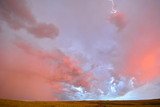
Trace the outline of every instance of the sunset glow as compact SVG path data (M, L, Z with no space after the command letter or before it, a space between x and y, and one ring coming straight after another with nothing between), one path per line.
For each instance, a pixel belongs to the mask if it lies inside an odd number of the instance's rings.
M56 101L59 100L128 100L153 99L160 98L160 33L160 0L0 0L0 99L6 99Z

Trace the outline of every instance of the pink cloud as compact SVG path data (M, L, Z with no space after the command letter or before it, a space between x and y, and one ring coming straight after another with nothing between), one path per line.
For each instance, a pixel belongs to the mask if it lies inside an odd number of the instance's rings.
M24 0L18 1L20 0L1 0L0 3L0 14L1 20L2 20L8 23L10 27L15 28L13 29L18 29L22 27L23 27L27 26L24 24L31 24L36 23L36 21L31 12L28 8L26 4L25 6L26 2Z
M109 18L109 21L113 24L118 28L118 31L122 30L126 25L126 17L124 13L120 12L115 12L117 13L112 13Z
M39 24L35 24L35 27L34 25L28 28L27 30L34 35L37 35L37 37L42 38L44 37L45 34L45 37L52 38L52 37L56 37L58 34L59 33L58 30L55 26L56 25L50 24L41 23ZM53 36L54 35L56 36Z
M138 11L134 11L136 13L129 13L128 15L130 19L130 22L126 32L123 32L123 43L125 47L126 54L124 63L126 64L124 68L124 76L126 76L127 75L136 77L137 81L137 84L144 84L152 81L158 78L159 78L159 73L160 73L159 69L160 65L159 58L160 60L159 54L160 56L160 49L159 47L160 45L159 39L160 40L159 34L160 36L159 25L159 14L157 14L158 10L159 7L156 7L156 2L152 2L154 3L151 5L149 4L153 1L148 1L147 5L146 6L142 5L144 4L144 1L143 1L138 4L137 9L137 10ZM132 1L131 4L127 4L130 6L132 6ZM139 12L138 10L142 10L140 11ZM144 7L144 8L141 7L145 6Z
M57 27L53 24L49 24L41 23L39 24L33 15L31 11L27 5L26 1L22 0L21 1L17 0L1 0L0 3L0 20L2 20L6 22L10 27L16 30L21 29L21 28L26 29L29 33L33 34L36 37L40 38L49 37L47 38L52 38L57 36L59 32Z
M59 50L55 50L52 52L46 52L39 49L28 44L21 40L19 40L15 42L15 46L12 46L9 50L7 49L2 48L0 53L0 57L2 62L0 64L0 98L14 99L23 100L62 100L64 99L60 97L65 93L66 85L66 84L69 85L77 87L82 87L86 90L90 88L90 80L92 77L92 75L88 73L83 71L73 59L68 56L67 56L60 51ZM71 91L72 95L74 95L75 91Z

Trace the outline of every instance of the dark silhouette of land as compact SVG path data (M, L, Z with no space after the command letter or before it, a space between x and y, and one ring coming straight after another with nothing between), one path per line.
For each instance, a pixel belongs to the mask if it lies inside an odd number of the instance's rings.
M128 100L122 101L25 101L11 100L7 100L1 99L0 102L0 107L160 107L160 99L150 100L130 100L126 101Z

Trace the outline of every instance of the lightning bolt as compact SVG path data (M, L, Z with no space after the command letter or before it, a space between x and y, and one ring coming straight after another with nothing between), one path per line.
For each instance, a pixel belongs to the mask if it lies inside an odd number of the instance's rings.
M113 0L107 0L110 1L112 4L112 8L111 13L116 13L118 11L114 8L116 8L116 6Z

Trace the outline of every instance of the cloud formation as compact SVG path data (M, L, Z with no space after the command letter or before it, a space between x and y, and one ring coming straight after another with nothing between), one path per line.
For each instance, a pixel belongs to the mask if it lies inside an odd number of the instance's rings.
M58 36L59 31L57 27L53 24L40 23L36 20L31 11L30 11L26 1L24 0L18 1L20 0L1 0L0 3L0 19L1 21L5 21L10 27L16 30L21 29L23 29L22 28L26 30L30 33L34 35L35 37L42 38L46 37L51 38L56 38L54 37Z
M120 13L112 15L108 23L105 18L110 16L111 5L110 2L99 1L73 0L61 0L63 1L56 0L52 1L46 0L39 1L33 0L26 1L10 0L0 0L0 22L1 23L0 40L0 98L27 100L86 100L90 99L95 100L102 100L118 98L123 95L128 97L122 97L126 100L130 98L135 94L135 99L152 98L158 98L159 82L156 84L152 84L155 79L159 78L160 64L160 42L160 31L159 30L160 26L159 1L143 0L126 0L116 1L117 8ZM156 88L155 93L147 94L147 96L139 95L146 88L151 89ZM50 23L43 23L46 22L56 22L61 30L61 36L58 36L58 30L56 26ZM57 37L57 39L42 39L45 38L54 38ZM28 3L33 4L29 7ZM42 20L39 22L36 20Z
M74 92L80 92L76 89L72 89L72 87L80 87L85 90L89 90L90 86L90 82L91 74L83 71L78 65L71 57L66 55L61 51L57 48L50 52L43 51L37 47L32 46L25 40L20 39L15 36L14 40L8 41L5 39L9 37L6 32L0 29L2 34L0 39L1 43L0 52L0 71L1 77L0 75L1 80L0 85L0 98L12 99L27 100L67 100L76 93ZM58 36L59 32L58 28L54 24L50 23L38 22L35 18L28 6L26 1L22 0L21 1L15 0L0 0L0 21L5 23L12 29L16 32L21 29L25 30L30 34L38 38L54 38ZM66 91L70 91L70 96L63 97ZM3 28L6 29L10 28Z
M117 13L111 13L110 17L108 18L110 22L116 26L119 32L120 30L121 32L122 28L123 30L126 25L126 17L124 13L120 12L115 12Z
M60 96L64 96L64 93L70 89L68 88L75 87L80 87L84 89L85 90L89 90L90 86L90 84L91 74L86 72L86 73L69 57L65 55L60 51L59 50L55 50L51 53L42 51L35 48L26 43L23 42L19 40L15 42L15 46L11 47L13 48L9 50L7 50L11 52L10 54L6 54L7 49L5 51L1 49L1 60L2 58L0 65L0 74L1 79L0 84L1 88L0 89L0 98L14 99L23 100L57 100L62 99L60 100L65 100L74 95L76 90L70 92L71 95L65 98L64 98Z

